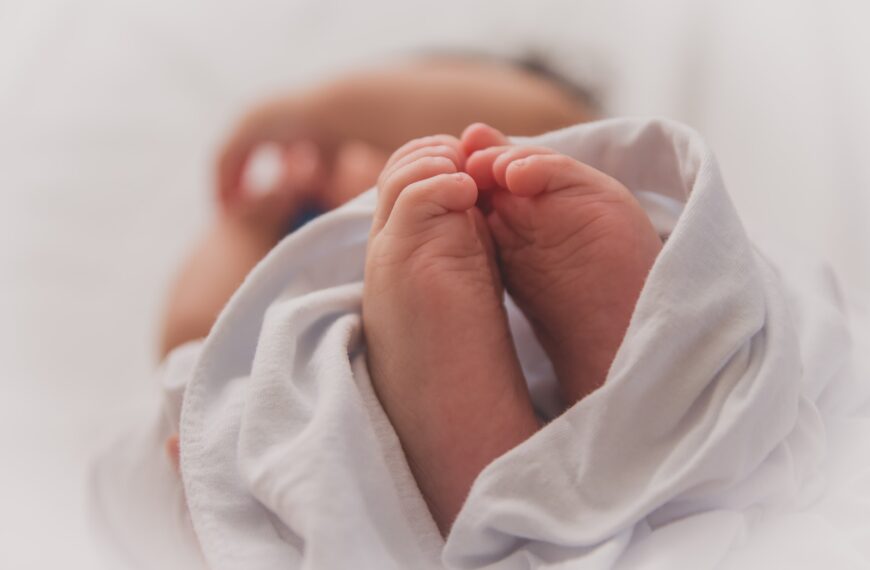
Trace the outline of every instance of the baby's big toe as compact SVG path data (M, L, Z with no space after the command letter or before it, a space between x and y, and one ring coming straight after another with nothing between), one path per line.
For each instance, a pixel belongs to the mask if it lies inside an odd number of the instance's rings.
M502 133L496 129L483 123L475 123L468 126L463 132L460 138L463 150L469 156L475 152L484 149L497 146L505 146L510 144L509 139Z
M571 189L577 193L598 193L619 188L617 183L602 173L572 158L547 149L527 148L518 148L500 156L494 161L493 168L495 179L503 181L503 185L514 195L523 196L534 196L547 193L553 193Z

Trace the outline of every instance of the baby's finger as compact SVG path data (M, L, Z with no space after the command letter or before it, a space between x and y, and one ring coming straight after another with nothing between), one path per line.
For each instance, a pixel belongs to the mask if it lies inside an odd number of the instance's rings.
M237 132L233 134L220 152L217 167L217 179L218 201L224 208L234 201L241 194L242 182L242 177L249 158L255 145L245 134Z
M293 192L304 194L306 198L314 197L321 189L325 175L325 171L320 150L313 142L302 142L290 146L284 153L282 174L276 186L276 192Z
M217 164L217 188L219 201L225 208L242 197L249 189L245 188L245 174L254 152L262 145L273 143L288 148L300 143L314 144L318 149L322 168L330 171L340 141L327 132L306 124L302 118L289 116L277 102L260 107L243 119L228 138L219 154Z

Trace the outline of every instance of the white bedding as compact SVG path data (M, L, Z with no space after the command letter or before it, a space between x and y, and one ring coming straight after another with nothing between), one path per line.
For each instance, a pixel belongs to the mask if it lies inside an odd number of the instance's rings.
M523 316L509 306L510 324L537 409L551 420L538 433L488 466L477 478L446 542L441 539L412 478L397 439L374 394L366 368L360 316L364 252L374 201L373 191L285 239L247 279L205 342L173 356L164 374L169 415L159 423L156 442L135 438L103 457L98 468L99 512L106 513L106 529L138 567L189 568L198 544L210 568L458 568L503 570L535 568L789 568L813 570L820 564L858 570L870 566L870 519L860 506L870 504L870 385L866 363L856 359L853 347L867 344L866 329L853 327L837 281L826 266L770 245L753 246L730 202L714 159L699 136L678 124L618 119L566 129L528 142L557 149L620 179L640 199L667 241L650 274L604 387L564 413L548 409L557 383ZM180 427L182 475L196 540L185 517L180 481L160 459L160 440Z
M737 206L753 235L765 233L827 257L855 291L870 291L870 162L864 160L870 146L870 80L870 38L862 28L868 9L856 2L688 2L501 2L425 4L326 0L268 1L255 5L187 0L164 2L88 0L8 1L0 5L0 189L0 383L0 448L10 459L1 479L0 567L99 567L100 557L90 538L84 504L87 459L156 400L156 390L146 383L153 367L152 344L161 294L174 262L206 219L212 149L235 115L264 94L404 46L445 45L519 52L528 47L554 55L563 70L600 87L610 112L672 116L699 129L717 153Z

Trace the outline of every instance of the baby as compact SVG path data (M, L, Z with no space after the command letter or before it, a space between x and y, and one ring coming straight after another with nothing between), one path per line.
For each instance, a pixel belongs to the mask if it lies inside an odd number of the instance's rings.
M513 146L502 133L479 119L515 134L535 134L592 118L587 102L557 80L501 63L436 58L347 78L310 92L263 106L246 119L227 144L219 164L219 218L186 264L171 294L160 347L163 355L184 342L205 336L223 306L253 266L285 235L294 218L312 202L322 209L332 208L376 183L379 195L366 258L363 317L369 367L376 393L398 435L415 478L442 533L447 534L475 478L486 465L536 432L539 427L507 323L502 293L507 290L530 321L558 376L565 406L572 405L601 385L625 332L643 283L662 245L645 212L622 184L597 170L545 148ZM257 193L247 187L243 172L253 150L264 142L281 143L286 169L272 189ZM178 464L178 436L167 441L169 456ZM387 153L411 138L388 158ZM420 137L431 132L454 133Z
M236 127L221 150L217 167L217 195L220 208L216 219L187 260L169 294L159 346L161 356L187 341L205 337L224 305L254 265L288 233L306 210L331 210L373 186L390 153L409 140L437 132L458 136L467 125L480 120L513 135L534 135L596 118L587 94L531 60L517 63L485 58L438 56L362 71L266 103L254 109ZM279 146L283 155L284 171L267 191L256 191L244 174L257 148L267 143Z
M496 61L440 57L359 73L262 106L246 118L226 143L219 162L217 216L172 291L160 348L171 355L158 373L164 397L160 416L117 444L94 468L93 501L107 537L144 567L311 568L728 567L795 567L794 561L836 559L829 551L868 552L853 506L866 501L865 468L852 462L868 432L865 383L853 354L847 309L830 271L778 247L751 242L730 202L714 156L697 132L666 120L618 119L552 132L522 145L502 134L539 134L593 118L585 98L553 77ZM284 167L272 184L256 189L247 174L254 151L265 142L278 149ZM374 186L373 190L288 238L316 210L327 210ZM829 541L807 541L821 529L838 529Z

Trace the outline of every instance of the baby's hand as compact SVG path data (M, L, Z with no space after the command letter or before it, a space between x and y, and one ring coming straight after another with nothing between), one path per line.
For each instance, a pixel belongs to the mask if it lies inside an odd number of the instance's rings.
M221 215L233 223L253 233L261 235L276 243L297 225L299 218L315 204L319 205L324 183L317 149L310 143L298 142L283 148L273 145L258 149L254 154L239 186L231 197L222 203Z
M269 189L278 194L285 194L289 186L298 185L300 176L297 172L301 168L309 179L305 181L310 185L315 183L329 163L339 141L321 126L312 123L312 114L304 98L289 96L261 104L246 115L235 127L220 151L217 167L218 198L221 205L227 208L256 192L247 173L258 150L268 146L278 151L281 172Z
M338 207L373 186L389 154L369 139L367 130L346 103L348 96L337 97L342 91L326 89L313 95L292 96L261 105L243 119L224 145L218 164L218 197L225 213L254 206L253 216L258 219L267 212L284 221L282 229L287 230L308 210L325 211Z

